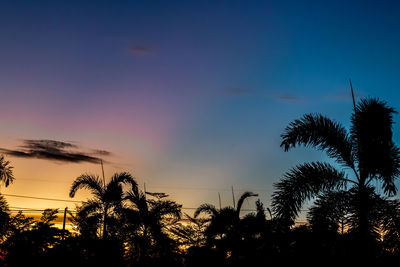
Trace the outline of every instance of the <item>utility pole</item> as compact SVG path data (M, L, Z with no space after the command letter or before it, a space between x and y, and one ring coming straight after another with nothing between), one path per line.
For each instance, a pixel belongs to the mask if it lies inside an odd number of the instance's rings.
M356 109L356 106L354 93L352 83L350 78L349 81L351 90L352 98L354 110Z
M100 160L101 162L102 173L103 179L103 183L105 189L106 186L105 178L104 171L103 162L104 161Z
M106 210L104 210L103 221L103 231L102 235L103 241L106 237L106 229L107 231L106 221L107 217ZM106 189L106 184L104 172L103 161L101 160L100 159L101 163L102 173L103 178L103 182L104 190Z
M67 209L67 207L65 207L64 213L63 224L62 239L64 240L65 227L66 223Z
M232 193L233 203L233 207L236 208L236 206L234 192L233 186L231 187L232 189Z
M222 209L221 204L221 199L220 194L218 191L219 205L219 209L221 210Z

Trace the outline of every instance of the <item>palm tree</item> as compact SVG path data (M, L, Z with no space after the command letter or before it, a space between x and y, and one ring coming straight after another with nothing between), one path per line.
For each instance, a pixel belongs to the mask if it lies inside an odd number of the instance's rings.
M13 167L9 165L11 163L8 161L6 161L3 155L0 155L0 182L4 183L4 184L7 188L11 182L12 183L14 181L13 170L12 172Z
M14 180L13 170L12 172L13 167L11 166L9 161L6 161L3 155L0 155L0 183L3 183L7 188ZM9 208L6 200L3 195L0 194L0 240L2 239L9 223L10 216L9 212Z
M289 224L293 223L305 201L322 195L327 192L337 190L347 190L347 186L351 185L350 190L355 193L355 199L351 202L354 208L358 231L365 237L370 233L369 209L371 205L371 192L375 192L378 182L386 196L393 196L397 191L394 181L400 173L400 156L399 149L392 140L393 114L397 112L385 102L378 99L368 98L361 100L354 108L351 118L351 124L349 132L339 123L319 114L306 114L302 118L290 123L281 136L282 140L281 146L287 151L297 146L302 145L326 152L342 169L336 167L329 163L319 162L306 163L298 165L286 173L281 181L275 184L276 190L273 194L272 203L274 214ZM376 181L376 187L372 184ZM351 173L346 172L351 169Z
M250 197L257 196L259 195L251 192L244 192L239 199L236 206L236 209L229 206L221 209L217 209L214 205L210 204L203 204L198 207L194 213L194 217L197 218L201 213L205 213L210 216L209 220L209 224L205 231L205 234L207 238L207 242L212 246L215 245L222 248L224 254L229 253L236 254L234 250L235 250L238 243L240 239L240 214L242 206L245 200Z
M97 176L88 174L84 174L76 178L71 187L69 195L72 199L79 189L89 189L95 197L83 203L82 207L80 210L80 216L84 217L90 215L92 216L97 214L99 218L102 218L103 233L102 235L103 239L107 238L108 221L115 215L117 211L122 209L122 204L124 195L122 185L127 184L133 188L137 188L137 184L133 176L127 172L115 173L107 184Z
M185 213L185 215L187 222L179 223L172 226L170 230L173 235L175 240L177 240L180 245L182 250L186 250L191 247L201 247L206 242L204 233L206 229L207 225L207 218L195 218Z
M174 225L181 217L181 205L173 201L166 199L169 195L162 193L153 193L141 191L136 187L132 187L127 193L125 197L127 201L127 207L123 211L124 216L126 221L125 225L127 234L131 237L130 245L134 255L140 261L147 257L152 256L151 258L158 257L165 257L167 253L170 257L175 245L173 241L168 233L170 226ZM154 252L149 251L151 246L154 250Z

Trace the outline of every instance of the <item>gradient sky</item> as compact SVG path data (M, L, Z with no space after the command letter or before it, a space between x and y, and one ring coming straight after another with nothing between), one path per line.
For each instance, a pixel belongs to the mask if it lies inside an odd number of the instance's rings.
M320 152L299 148L285 154L279 146L281 133L289 122L305 113L319 112L348 125L352 106L347 79L352 79L357 95L380 97L399 110L400 48L400 6L398 1L107 1L30 1L0 0L0 148L11 150L20 148L24 140L56 140L74 144L78 150L89 154L96 150L110 151L110 155L104 158L106 175L121 171L133 172L141 186L145 183L148 191L164 191L186 207L195 207L204 202L217 204L219 191L224 205L231 204L230 186L234 186L237 195L246 190L257 192L268 207L273 183L279 180L283 173L297 163L325 158ZM101 174L100 164L62 162L52 160L7 156L15 169L16 182L7 188L1 187L2 193L68 199L69 184L82 172ZM54 208L73 207L72 203L44 201L7 197L11 207ZM395 125L394 139L399 142L400 127ZM82 192L75 197L79 200L86 198L87 194Z

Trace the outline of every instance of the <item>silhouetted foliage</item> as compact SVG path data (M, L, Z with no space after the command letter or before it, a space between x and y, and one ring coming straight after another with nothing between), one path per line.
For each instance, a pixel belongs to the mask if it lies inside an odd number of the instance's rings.
M209 223L204 233L206 237L206 246L210 248L214 248L221 258L226 258L234 261L240 258L242 254L246 240L245 237L247 224L254 223L251 227L255 227L257 220L253 220L248 217L244 219L240 219L240 214L243 203L246 199L258 195L251 192L244 192L237 202L236 209L231 207L226 207L219 209L210 204L203 204L198 207L194 214L195 218L196 218L202 213L209 215ZM251 235L247 231L247 238Z
M48 209L43 212L41 220L35 223L32 218L26 217L21 213L20 213L11 220L11 231L10 235L2 245L7 248L6 250L5 261L8 266L22 266L26 264L39 265L49 265L48 258L48 253L53 247L58 245L62 241L63 231L53 226L52 221L56 219L55 214L57 210Z
M70 190L70 197L74 197L78 189L87 189L91 191L94 196L94 198L84 202L82 206L79 210L79 217L84 219L89 218L93 221L97 219L98 221L94 222L95 225L102 225L102 237L103 239L108 237L108 232L113 231L113 227L117 225L112 224L120 209L122 209L122 204L124 196L122 185L126 184L134 188L138 186L133 177L128 173L118 173L113 175L108 183L101 181L99 177L94 175L84 174L75 179ZM81 228L88 230L81 223Z
M6 238L7 232L10 226L10 213L7 201L6 200L3 195L0 194L0 242L5 240L4 239Z
M127 244L129 257L133 262L144 262L156 264L156 261L164 262L168 260L172 263L176 261L176 254L178 251L178 243L170 237L169 230L181 217L181 206L175 202L167 199L168 195L161 193L156 193L144 192L133 186L126 194L127 205L123 212L123 217L125 221L125 226L124 233L128 240Z
M14 180L14 179L13 170L12 172L13 167L11 166L9 161L6 161L3 155L0 155L0 182L3 183L7 188Z
M192 247L204 246L206 239L204 233L207 227L207 219L203 218L196 218L192 217L185 213L186 222L178 222L170 227L169 230L178 244L180 245L180 249L184 251Z
M388 205L388 200L379 196L376 192L377 187L372 185L373 180L380 184L385 196L389 197L394 195L397 191L394 181L398 177L400 170L400 153L399 149L392 140L392 129L394 109L387 106L386 102L376 99L367 98L361 100L355 108L351 117L350 133L338 123L318 114L308 114L289 124L282 136L281 146L286 151L299 145L309 146L325 152L342 167L343 171L328 163L315 162L300 164L285 174L284 178L279 182L275 184L276 190L273 194L272 206L276 215L288 226L292 225L305 201L317 198L314 207L310 210L308 217L314 231L334 234L339 230L343 232L348 231L359 243L352 248L354 255L366 254L369 258L377 253L383 216L377 207ZM353 170L350 179L345 170Z

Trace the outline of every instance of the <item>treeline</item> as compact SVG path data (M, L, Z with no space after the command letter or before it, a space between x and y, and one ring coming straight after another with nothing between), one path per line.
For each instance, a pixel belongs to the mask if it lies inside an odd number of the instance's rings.
M349 131L339 123L319 114L307 114L289 124L282 135L282 147L287 151L300 145L324 151L332 159L331 163L323 162L313 162L300 164L289 170L275 186L271 209L265 207L253 192L244 192L233 207L218 208L210 204L201 204L192 216L182 213L182 206L163 193L144 192L139 188L133 176L126 172L114 174L110 179L103 180L98 176L86 174L77 177L69 190L72 199L79 190L90 190L92 197L78 206L76 213L69 213L76 231L61 230L53 225L57 211L49 209L44 211L40 220L35 221L21 213L11 215L6 200L0 196L0 257L2 266L48 266L52 265L101 266L204 266L208 265L245 266L279 264L308 264L341 265L366 263L380 265L400 259L400 202L396 199L397 190L395 182L400 173L400 152L392 137L393 115L396 111L381 100L367 98L360 101L354 108ZM0 157L0 178L6 187L14 180L9 162ZM307 200L314 200L307 216L308 224L299 226L294 222ZM256 211L241 216L241 208L245 200L255 201Z

